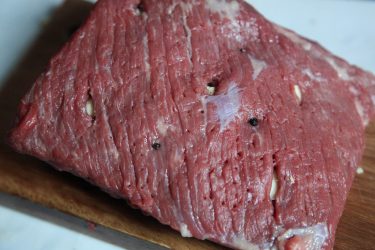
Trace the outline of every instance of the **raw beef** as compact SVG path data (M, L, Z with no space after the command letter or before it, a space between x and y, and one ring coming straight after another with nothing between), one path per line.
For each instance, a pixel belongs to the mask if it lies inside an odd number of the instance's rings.
M91 182L114 196L126 199L129 203L179 231L183 236L209 240L237 249L333 249L335 231L364 148L364 128L374 113L375 93L375 77L331 54L316 43L270 22L243 1L219 0L163 0L100 0L86 22L56 56L52 58L47 69L37 80L21 102L15 128L10 133L10 143L17 151L40 158L61 170L70 172Z

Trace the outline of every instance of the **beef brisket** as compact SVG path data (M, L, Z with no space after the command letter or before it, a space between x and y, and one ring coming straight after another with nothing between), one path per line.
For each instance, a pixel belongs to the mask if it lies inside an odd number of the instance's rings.
M10 134L10 143L17 151L40 158L60 170L67 171L86 179L116 197L124 198L131 204L177 230L184 236L211 240L220 244L239 249L333 249L335 231L364 148L364 128L374 114L375 100L375 77L333 55L316 43L268 21L249 5L240 0L142 0L101 0L96 5L88 19L56 56L52 58L47 69L37 80L21 102L16 125Z

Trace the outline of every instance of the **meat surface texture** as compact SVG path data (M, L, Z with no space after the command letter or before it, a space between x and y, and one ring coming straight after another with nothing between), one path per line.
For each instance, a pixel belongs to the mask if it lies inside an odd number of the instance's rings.
M88 19L56 56L52 58L47 69L37 80L21 102L15 126L9 136L10 143L17 151L37 157L64 171L68 171L89 181L116 197L125 199L132 205L177 230L184 236L210 240L235 249L333 249L335 231L364 148L364 130L375 111L375 77L333 55L316 43L270 22L245 2L232 0L163 0L102 0L97 3Z

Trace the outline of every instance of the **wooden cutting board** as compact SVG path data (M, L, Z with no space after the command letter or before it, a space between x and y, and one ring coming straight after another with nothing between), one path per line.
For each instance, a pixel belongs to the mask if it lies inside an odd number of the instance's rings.
M48 24L43 27L42 32L19 65L9 77L0 93L0 191L14 194L44 205L82 218L90 221L172 249L194 249L198 250L219 249L223 248L207 241L201 241L189 238L182 238L178 233L166 226L162 225L152 218L145 216L140 212L129 207L125 201L113 199L96 188L78 178L66 173L58 172L39 160L13 152L4 142L5 133L10 127L15 115L16 106L22 96L31 85L33 81L43 70L49 59L62 45L79 25L89 12L92 5L84 2L71 0L67 2L54 13ZM347 202L345 210L337 231L335 249L339 250L368 249L375 249L375 186L375 122L366 131L367 145L362 164L365 173L356 177Z

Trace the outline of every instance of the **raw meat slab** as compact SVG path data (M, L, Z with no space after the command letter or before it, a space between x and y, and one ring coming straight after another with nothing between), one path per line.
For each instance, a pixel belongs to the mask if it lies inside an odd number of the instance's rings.
M365 116L363 120L364 120L365 122L366 118ZM224 121L224 125L227 125L225 123ZM220 125L220 129L221 131L221 127ZM286 30L285 32L287 32ZM336 66L337 66L337 65L336 64Z

